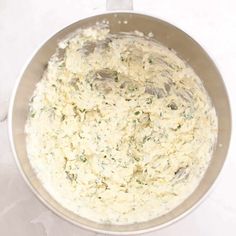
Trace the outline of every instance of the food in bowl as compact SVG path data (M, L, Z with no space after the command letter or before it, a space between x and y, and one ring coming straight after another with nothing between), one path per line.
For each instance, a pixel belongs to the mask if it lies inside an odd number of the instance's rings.
M115 224L127 224L146 221L162 215L174 209L190 195L198 185L210 162L217 136L217 118L215 110L201 81L190 66L178 57L174 51L147 37L138 32L128 33L112 34L107 27L98 25L90 28L83 29L59 44L59 50L51 58L41 80L37 85L29 105L29 114L25 128L27 136L27 152L31 164L47 191L64 207L83 217L100 223Z

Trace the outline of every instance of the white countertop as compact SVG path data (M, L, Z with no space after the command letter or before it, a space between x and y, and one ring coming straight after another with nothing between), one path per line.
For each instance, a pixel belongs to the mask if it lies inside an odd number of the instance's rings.
M0 199L0 235L5 236L73 236L78 235L93 236L98 234L83 230L57 217L49 210L35 197L22 178L16 166L9 145L7 129L7 120L2 112L7 106L12 89L20 70L28 58L41 43L62 28L69 24L98 10L105 10L105 0L99 0L42 0L38 1L26 0L0 0L0 89L0 186L1 190ZM186 32L205 47L215 61L223 76L230 98L234 122L236 113L236 5L235 0L180 0L176 1L170 0L161 1L157 0L134 0L134 10L146 12L173 23ZM157 232L153 232L145 235L174 236L178 235L189 236L206 236L210 235L219 236L225 235L230 236L236 235L236 147L234 143L236 139L236 134L233 130L230 149L227 160L216 186L204 202L192 213L178 222Z

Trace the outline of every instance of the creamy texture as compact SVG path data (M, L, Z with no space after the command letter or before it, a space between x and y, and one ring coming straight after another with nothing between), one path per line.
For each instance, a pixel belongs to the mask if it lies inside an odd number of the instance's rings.
M26 126L27 142L27 148L29 159L39 178L49 192L60 204L83 217L99 222L117 224L126 224L148 220L166 213L181 203L196 187L204 173L210 161L217 134L217 120L215 111L200 80L190 67L183 62L174 52L155 42L139 35L123 34L116 35L109 33L108 28L93 27L79 31L76 35L61 43L58 53L51 58L42 79L38 84L30 103L30 110Z

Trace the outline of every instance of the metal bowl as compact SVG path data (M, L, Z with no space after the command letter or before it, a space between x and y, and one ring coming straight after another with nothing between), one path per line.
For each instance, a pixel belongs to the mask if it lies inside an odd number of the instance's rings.
M155 229L159 229L179 219L185 215L197 205L210 189L217 177L224 163L229 145L231 130L231 118L229 102L225 87L223 81L219 72L211 59L201 46L185 33L171 24L151 16L141 14L126 12L114 12L93 16L79 21L63 29L48 40L37 52L26 67L19 79L13 94L9 111L9 127L10 139L15 158L22 173L26 181L34 192L45 205L58 215L67 220L77 225L87 229L99 232L114 234L134 234L146 232ZM26 151L26 146L24 128L27 116L29 100L35 88L36 83L41 79L42 74L49 59L55 52L58 42L65 37L79 28L83 28L91 26L102 20L108 20L110 24L111 33L124 32L128 32L136 30L146 33L153 32L155 38L164 45L175 50L178 56L189 63L201 79L208 93L217 112L219 125L218 138L210 165L196 190L180 205L170 212L160 217L146 222L127 225L110 225L100 224L81 217L62 207L45 189L35 174L30 164ZM128 21L128 25L124 23L124 21Z

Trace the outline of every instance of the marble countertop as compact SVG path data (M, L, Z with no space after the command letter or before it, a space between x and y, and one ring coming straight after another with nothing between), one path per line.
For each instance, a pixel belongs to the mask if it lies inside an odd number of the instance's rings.
M78 235L93 236L98 234L83 230L63 220L50 211L35 197L22 178L17 168L12 155L8 139L6 110L11 92L19 72L28 58L40 44L57 31L69 24L96 11L105 10L105 0L53 0L49 1L45 0L38 1L26 0L0 0L0 62L1 66L0 73L0 185L1 189L0 200L0 236L73 236ZM233 116L234 121L236 113L236 72L235 68L236 48L236 2L232 0L200 0L196 1L182 0L177 1L169 0L162 1L156 0L134 0L134 10L146 12L173 23L189 34L205 47L215 61L223 76L230 97ZM233 142L236 138L236 133L233 129L230 149L227 160L217 184L205 201L192 213L178 222L157 232L153 232L145 235L173 236L177 235L206 236L210 235L219 236L225 235L230 236L236 235L236 186L235 182L236 176L236 147Z

